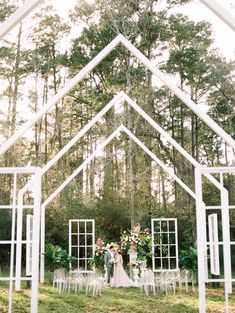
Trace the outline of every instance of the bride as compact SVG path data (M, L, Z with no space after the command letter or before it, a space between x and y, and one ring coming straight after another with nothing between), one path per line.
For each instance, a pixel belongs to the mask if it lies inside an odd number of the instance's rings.
M123 267L123 260L122 255L120 250L119 249L115 255L114 267L114 271L113 276L111 283L111 287L129 287L134 286L134 282L129 278Z

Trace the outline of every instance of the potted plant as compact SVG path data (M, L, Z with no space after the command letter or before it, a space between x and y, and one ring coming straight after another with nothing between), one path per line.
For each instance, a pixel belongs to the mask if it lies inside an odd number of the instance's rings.
M54 245L51 243L46 244L45 255L46 266L49 270L50 273L49 280L51 283L53 280L53 274L56 269L58 269L62 268L66 270L69 270L73 261L75 260L75 258L70 256L67 252L67 251L63 249L57 245Z

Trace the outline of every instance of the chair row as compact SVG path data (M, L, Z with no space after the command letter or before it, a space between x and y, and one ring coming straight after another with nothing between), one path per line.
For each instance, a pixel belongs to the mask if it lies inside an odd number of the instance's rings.
M55 270L54 274L53 283L53 290L56 288L59 293L62 291L66 291L69 293L72 291L76 292L79 291L86 291L86 294L91 293L94 295L101 295L104 285L105 281L104 278L101 273L94 272L84 274L78 271L71 271L67 274L65 270L63 269L57 269L59 270Z
M167 294L169 290L171 290L175 293L177 284L181 290L184 284L187 292L188 292L189 283L190 284L192 284L192 289L194 292L194 285L193 274L192 270L172 271L162 271L159 276L154 276L153 270L147 269L142 271L141 272L139 284L139 286L142 293L144 290L147 295L151 292L155 293L157 288L161 291L165 292Z

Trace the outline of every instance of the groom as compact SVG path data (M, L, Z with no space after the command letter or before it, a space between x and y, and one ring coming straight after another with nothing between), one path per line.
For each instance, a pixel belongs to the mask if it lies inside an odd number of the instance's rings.
M110 279L113 275L113 260L115 255L114 252L114 246L112 245L110 246L108 252L107 250L104 257L104 261L105 265L104 263L107 273L107 283L110 284Z

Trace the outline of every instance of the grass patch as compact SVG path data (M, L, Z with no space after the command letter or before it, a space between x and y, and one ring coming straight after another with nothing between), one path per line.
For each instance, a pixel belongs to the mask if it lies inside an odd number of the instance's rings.
M170 294L167 296L163 293L157 292L156 296L152 295L148 296L140 293L139 289L135 288L123 288L115 289L107 287L104 290L102 296L98 296L86 295L85 292L71 293L62 292L60 295L57 291L53 291L51 285L47 284L40 285L39 292L39 313L96 313L153 313L194 313L198 312L198 291L188 293L177 291L176 295ZM207 312L212 313L220 313L224 312L224 294L222 289L208 289L207 298ZM28 313L30 305L30 290L23 289L21 293L13 293L13 313ZM7 313L8 303L8 290L6 284L0 284L0 313ZM231 312L235 312L235 297L231 296Z

